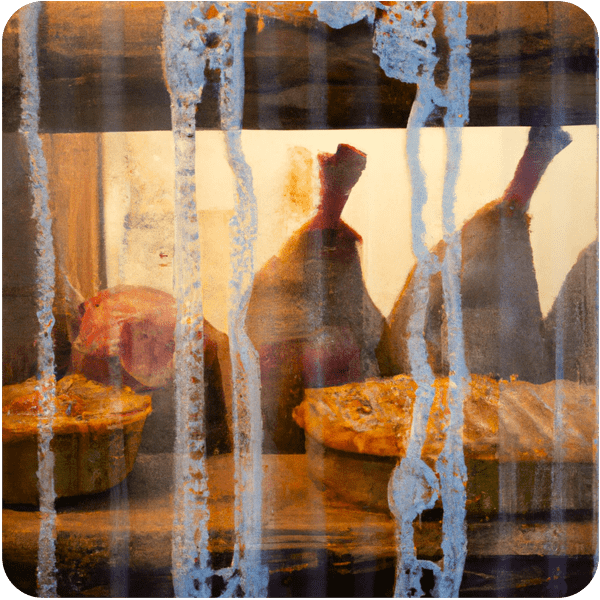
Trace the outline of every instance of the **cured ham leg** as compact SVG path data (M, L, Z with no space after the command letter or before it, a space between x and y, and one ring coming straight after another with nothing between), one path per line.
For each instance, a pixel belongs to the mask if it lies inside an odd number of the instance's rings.
M571 142L570 136L558 127L537 127L530 130L529 141L511 182L501 198L484 206L461 229L462 253L461 290L466 364L471 372L495 377L508 378L514 375L525 381L540 383L553 379L542 336L542 319L529 232L530 217L527 213L531 198L543 174L554 157ZM407 344L409 319L414 307L414 267L389 317L389 327L382 341L382 349L390 353L392 365L389 374L410 373ZM441 273L430 278L430 294L425 331L430 363L435 375L447 375L448 365ZM442 241L432 250L441 262L444 256L446 244Z
M81 318L78 337L73 344L75 361L82 360L83 368L91 369L94 361L81 359L81 355L90 359L102 359L117 358L126 373L144 387L160 387L166 384L172 376L176 312L175 299L170 294L152 288L122 285L103 291L83 303L80 308ZM105 374L100 371L89 373L88 377L95 379L103 378Z
M557 379L566 379L590 385L597 384L598 372L598 239L583 249L569 272L551 309L544 321L544 325L547 348L550 359L550 366Z
M72 345L72 370L81 373L90 379L109 385L121 383L135 390L164 388L172 384L173 372L174 337L176 321L176 303L173 296L165 292L147 287L122 285L101 292L80 305L79 335ZM230 405L230 384L223 378L230 372L228 364L220 365L229 361L227 337L204 320L204 377L206 408L207 449L209 454L231 451L231 439L226 407ZM153 396L154 413L148 420L145 430L147 439L155 428L160 436L174 438L174 411L171 399L173 394L156 392ZM220 349L218 345L225 345L227 349Z
M265 435L264 450L268 452L296 453L304 451L304 433L292 420L292 409L302 400L304 388L340 384L380 375L375 350L380 339L384 318L373 303L364 284L357 246L362 238L339 218L350 193L366 165L366 156L351 146L340 144L335 154L320 153L321 202L315 216L291 236L278 255L272 258L256 275L249 304L246 322L248 334L260 357L262 391L261 396Z

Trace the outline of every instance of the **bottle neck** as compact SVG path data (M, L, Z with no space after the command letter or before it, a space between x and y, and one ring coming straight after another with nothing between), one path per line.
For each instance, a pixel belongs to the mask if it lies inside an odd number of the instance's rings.
M530 135L530 139L522 157L519 162L513 178L503 196L504 202L523 212L527 212L531 198L537 187L546 169L555 156L565 148L571 141L569 134L559 129L539 130L532 131L534 135Z
M317 214L313 220L313 228L318 229L336 229L340 220L341 214L350 195L330 190L323 190L321 193L321 200Z

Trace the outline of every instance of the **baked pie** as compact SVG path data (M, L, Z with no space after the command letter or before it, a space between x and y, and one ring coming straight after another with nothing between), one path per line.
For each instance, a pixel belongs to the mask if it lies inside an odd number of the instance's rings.
M110 387L89 380L78 373L61 378L56 384L55 413L52 423L53 435L51 445L55 460L54 480L56 497L73 496L103 491L121 482L133 467L146 418L151 412L151 399L149 395L137 395L129 388ZM37 476L38 462L38 411L41 398L36 377L21 383L3 387L2 411L3 459L3 501L10 503L38 504Z

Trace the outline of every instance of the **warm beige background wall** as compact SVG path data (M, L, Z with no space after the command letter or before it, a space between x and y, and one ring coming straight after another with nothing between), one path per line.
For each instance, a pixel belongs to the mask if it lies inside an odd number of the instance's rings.
M256 252L257 268L278 251L291 232L309 218L318 202L318 178L314 158L319 151L334 152L338 143L350 143L368 154L367 167L351 195L342 217L363 236L362 260L366 283L375 302L387 316L414 261L411 246L410 219L411 186L405 151L405 130L322 131L243 131L242 138L247 160L252 168L259 213L259 226ZM171 291L172 227L174 164L171 132L106 133L102 135L103 192L105 204L107 280L110 287L120 282L149 285ZM597 237L597 132L594 126L566 127L573 137L573 143L553 160L532 200L530 210L532 240L543 314L548 311L579 251ZM201 236L204 241L203 280L205 291L205 315L218 329L227 330L227 286L230 273L228 259L228 224L234 201L233 179L227 163L223 132L200 130L197 134L197 201L201 216ZM481 206L500 196L508 184L527 141L528 127L495 128L465 128L462 167L457 187L456 221L459 225ZM443 128L422 129L421 159L428 176L429 201L426 210L428 245L433 245L441 236L441 200L445 159L445 136Z

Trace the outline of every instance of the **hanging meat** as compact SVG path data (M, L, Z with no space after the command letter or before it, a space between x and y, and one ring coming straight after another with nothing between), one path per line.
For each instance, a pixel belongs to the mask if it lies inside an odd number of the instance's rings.
M90 379L109 385L122 384L135 390L164 388L172 384L176 318L176 302L172 295L149 287L122 285L102 291L80 305L81 320L78 324L78 335L72 345L72 370L81 373ZM219 332L204 320L204 377L206 408L207 449L209 454L231 451L231 437L227 420L228 386L223 376L228 372L228 336ZM154 422L163 434L174 440L174 410L170 394L155 393L153 398L154 413L147 423L146 432L152 431ZM159 420L169 423L169 427L159 424Z
M339 218L350 193L366 166L366 154L348 145L340 144L335 154L319 153L321 189L321 203L315 216L291 236L278 255L274 257L256 274L246 318L247 332L260 357L265 452L290 453L304 452L304 434L292 419L292 410L302 399L305 387L316 388L363 380L380 374L376 350L385 320L372 301L364 284L357 246L361 241L360 236Z
M527 213L531 198L544 172L554 157L571 142L570 135L558 127L534 127L530 130L528 143L511 182L501 198L484 206L461 228L462 252L461 293L466 364L470 372L508 379L512 376L533 383L543 383L553 378L543 340L542 319L529 232L530 217ZM382 341L382 347L391 357L390 375L411 373L407 345L409 336L408 323L414 308L414 267L389 317L389 326ZM429 301L424 334L432 369L436 375L448 375L446 328L441 274L437 272L429 281ZM441 263L444 257L446 245L442 240L432 251Z
M545 335L551 368L556 379L565 379L591 385L597 384L598 362L598 239L582 250L575 264L570 270L552 307L544 321Z

